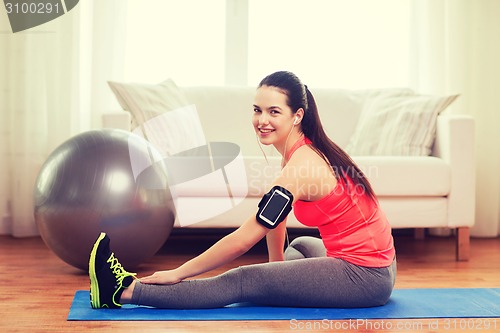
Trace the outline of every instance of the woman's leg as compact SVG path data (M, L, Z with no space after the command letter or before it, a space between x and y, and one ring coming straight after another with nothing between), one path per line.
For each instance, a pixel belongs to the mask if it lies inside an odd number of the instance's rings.
M319 238L308 236L302 236L293 240L290 244L285 251L285 260L291 260L308 258L321 257L326 257L326 250L324 246L323 241Z
M389 299L393 286L393 275L390 267L382 268L367 268L354 265L339 259L324 257L244 266L229 271L213 278L184 281L174 285L147 285L136 282L131 303L162 308L214 308L240 302L249 302L257 304L275 306L310 307L366 307L383 305Z

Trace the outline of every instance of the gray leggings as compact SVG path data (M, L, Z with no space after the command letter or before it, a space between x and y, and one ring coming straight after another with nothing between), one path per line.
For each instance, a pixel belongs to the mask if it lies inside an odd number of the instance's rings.
M317 238L304 236L295 239L285 251L285 261L241 266L211 278L188 280L172 285L149 285L136 283L131 303L160 308L189 309L222 307L233 303L248 302L262 305L296 307L368 307L384 305L388 300L394 285L396 273L396 260L391 266L382 268L370 268L358 266L336 258L326 257L322 241Z

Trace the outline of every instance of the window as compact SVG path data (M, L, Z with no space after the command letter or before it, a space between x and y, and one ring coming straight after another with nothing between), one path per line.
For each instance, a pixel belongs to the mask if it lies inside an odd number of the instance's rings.
M178 85L224 85L225 57L225 0L212 0L208 1L198 0L128 0L128 6L124 79L127 81L149 83L158 83L168 78L173 78Z
M128 0L127 41L125 60L125 77L127 81L157 83L171 77L180 85L214 85L235 84L255 86L266 75L277 70L290 70L296 73L303 81L311 86L352 89L395 87L406 87L410 85L410 14L411 0L242 0Z
M249 5L249 36L248 83L254 85L267 74L277 70L287 69L293 71L307 84L324 87L349 88L353 89L404 86L409 86L409 60L410 0L315 0L311 1L295 0L250 0Z

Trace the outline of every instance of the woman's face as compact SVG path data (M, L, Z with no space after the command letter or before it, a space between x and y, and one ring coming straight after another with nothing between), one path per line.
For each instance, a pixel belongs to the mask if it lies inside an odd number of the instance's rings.
M294 116L291 109L287 104L287 95L277 88L268 86L262 86L257 89L254 101L254 111L252 121L255 131L262 144L267 145L271 144L280 145L284 144L293 127Z

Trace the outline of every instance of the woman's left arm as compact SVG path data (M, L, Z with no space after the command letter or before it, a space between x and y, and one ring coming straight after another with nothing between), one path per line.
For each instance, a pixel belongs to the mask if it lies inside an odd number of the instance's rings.
M284 246L286 238L286 223L287 219L283 220L276 228L269 231L266 236L266 240L268 251L269 258L269 262L280 261L284 261Z
M151 284L174 284L186 279L209 271L219 267L235 259L245 253L267 234L269 230L257 222L256 217L252 216L242 225L237 229L220 240L200 255L188 261L174 270L163 271L157 272L150 276L139 279L142 283Z
M141 282L149 284L174 284L186 279L212 270L230 262L245 253L271 231L258 222L256 215L253 215L243 224L237 229L223 238L201 254L173 270L157 272L150 276L140 279ZM300 199L301 189L303 185L303 179L297 178L296 173L286 171L287 169L296 167L297 159L293 164L292 159L282 171L272 186L277 185L283 187L293 194L294 199L293 202ZM270 239L274 238L272 247L270 259L273 260L277 258L277 239L283 247L284 238L278 240L278 237L284 237L286 225L283 220L272 233L276 232ZM310 167L307 163L303 162L305 167Z

